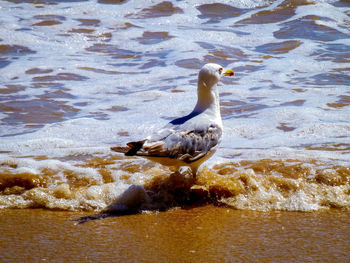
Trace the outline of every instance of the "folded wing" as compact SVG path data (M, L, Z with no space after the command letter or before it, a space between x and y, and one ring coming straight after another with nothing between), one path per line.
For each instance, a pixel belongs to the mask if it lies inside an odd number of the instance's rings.
M174 129L169 129L165 132L163 129L162 134L162 138L156 138L159 140L152 140L152 139L141 141L127 143L127 147L115 147L111 149L115 151L123 152L128 156L134 155L152 157L166 157L180 160L189 163L196 161L205 156L210 151L214 149L220 142L222 134L222 129L217 125L210 125L205 128L183 131L178 131Z

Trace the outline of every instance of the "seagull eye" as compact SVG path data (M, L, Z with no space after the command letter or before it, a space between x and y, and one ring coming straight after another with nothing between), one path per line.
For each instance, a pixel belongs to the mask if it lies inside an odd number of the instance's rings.
M219 68L219 73L221 76L223 69L223 68Z

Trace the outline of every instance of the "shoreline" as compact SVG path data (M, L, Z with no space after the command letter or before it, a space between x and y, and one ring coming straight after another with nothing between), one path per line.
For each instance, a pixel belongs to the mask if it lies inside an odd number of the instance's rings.
M233 209L209 205L184 209L177 208L164 212L145 212L140 214L111 217L79 224L74 220L83 216L91 216L86 212L71 212L36 209L0 209L1 252L0 261L17 262L59 261L110 262L194 262L200 259L205 262L254 262L313 261L348 262L350 255L348 239L350 232L350 211L332 209L313 212L295 212L273 211L265 212Z

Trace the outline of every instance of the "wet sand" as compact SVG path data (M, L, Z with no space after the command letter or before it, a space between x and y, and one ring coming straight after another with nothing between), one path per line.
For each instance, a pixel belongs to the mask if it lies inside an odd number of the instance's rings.
M92 213L80 212L65 212L36 209L10 210L0 210L0 262L7 262L173 262L316 262L349 262L350 258L350 212L332 209L309 213L272 211L268 212L244 211L212 206L204 206L188 209L175 209L170 211L157 213L147 213L100 219L80 224L72 220Z

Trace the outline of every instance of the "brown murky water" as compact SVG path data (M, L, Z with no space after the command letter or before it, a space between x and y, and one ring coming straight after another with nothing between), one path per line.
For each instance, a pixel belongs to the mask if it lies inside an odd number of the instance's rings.
M163 262L316 262L350 262L350 245L349 241L350 229L350 213L337 210L320 211L311 213L291 212L264 212L235 210L211 206L206 206L189 209L178 209L166 212L142 214L118 217L111 217L79 224L72 220L85 215L87 213L49 211L40 209L0 210L0 244L1 258L3 262Z
M0 162L0 166L9 167L2 172L0 179L0 206L11 208L43 208L63 210L75 210L102 211L111 205L121 203L125 195L130 199L138 198L140 193L148 198L124 205L143 210L165 210L179 206L208 203L223 204L236 209L305 211L310 211L327 208L336 208L348 210L350 202L350 167L329 164L314 160L305 161L291 159L281 160L262 159L254 161L246 160L215 165L211 168L203 167L194 179L186 173L171 172L163 167L139 158L114 156L107 158L91 158L77 159L76 164L69 169L65 169L59 165L55 168L44 168L38 173L25 172L19 173L14 173L10 170L17 168L18 164L15 160L11 162ZM128 192L126 186L140 185L142 181L142 192ZM38 161L49 162L55 162L46 156L35 157ZM95 176L89 176L92 170Z

